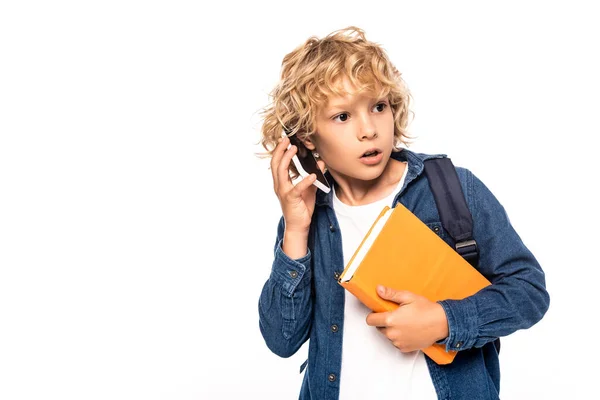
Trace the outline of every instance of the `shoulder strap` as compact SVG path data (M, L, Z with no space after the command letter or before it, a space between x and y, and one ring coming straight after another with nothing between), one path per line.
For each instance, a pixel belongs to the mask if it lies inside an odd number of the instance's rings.
M479 254L477 244L473 238L472 227L472 217L465 200L464 194L461 187L456 170L452 162L449 158L438 158L424 161L425 170L440 216L443 228L448 232L455 242L456 251L470 263L474 266L478 264Z

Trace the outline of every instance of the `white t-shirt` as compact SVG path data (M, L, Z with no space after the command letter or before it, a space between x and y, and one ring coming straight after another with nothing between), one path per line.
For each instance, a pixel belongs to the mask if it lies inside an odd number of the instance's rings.
M354 296L346 290L345 301L342 358L340 385L340 400L359 399L419 399L436 400L437 396L428 369L424 355L420 350L404 354L392 344L389 339L375 328L366 324L366 317L371 311ZM333 204L341 232L344 260L344 266L348 263L366 233L382 210L384 206L392 206L393 200L405 181L408 165L397 187L388 197L369 204L357 206L350 206L341 202L334 191Z

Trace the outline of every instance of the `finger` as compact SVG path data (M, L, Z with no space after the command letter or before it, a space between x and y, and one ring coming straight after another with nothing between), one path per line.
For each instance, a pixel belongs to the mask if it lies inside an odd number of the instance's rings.
M316 178L315 174L310 174L309 176L305 177L299 182L297 183L292 191L295 196L300 197L301 197L303 192L304 192L308 187L309 189L316 179Z
M389 316L389 312L384 312L378 313L372 312L367 316L366 321L369 326L383 327L387 327L388 325L387 321Z
M296 146L291 145L290 149L285 151L277 168L277 174L278 184L279 188L283 188L285 184L289 184L291 189L292 183L289 172L289 168L292 157L296 154L297 150Z
M416 296L411 292L403 290L396 290L382 285L378 285L377 290L378 295L383 299L392 301L399 304L406 304L411 303L415 300Z
M280 139L278 144L273 151L270 166L271 164L271 170L275 186L277 186L278 181L277 170L279 164L287 146L289 143L289 139L286 137Z

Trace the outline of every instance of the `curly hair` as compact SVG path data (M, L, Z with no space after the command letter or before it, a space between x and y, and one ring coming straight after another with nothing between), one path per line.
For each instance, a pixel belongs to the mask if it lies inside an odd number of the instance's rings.
M261 156L270 157L284 129L289 135L298 134L303 139L315 133L317 110L325 105L329 96L347 94L342 88L342 80L346 78L357 91L377 92L377 97L387 97L394 117L395 148L399 149L400 144L408 145L411 138L407 132L409 113L415 114L409 110L411 96L399 72L390 61L382 47L376 43L367 41L363 30L354 26L332 32L322 39L313 36L283 58L280 80L270 94L271 103L261 111L263 122L261 130L261 144L268 151ZM291 163L290 169L294 178L299 174Z

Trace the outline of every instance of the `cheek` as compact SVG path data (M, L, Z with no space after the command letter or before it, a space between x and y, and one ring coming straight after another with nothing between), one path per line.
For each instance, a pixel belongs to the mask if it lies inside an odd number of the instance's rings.
M331 141L322 141L322 140L315 144L315 149L322 157L327 158L334 158L338 156L340 146L341 145Z
M323 146L319 154L328 159L335 161L339 160L341 161L348 158L349 152L345 149L344 145L340 143L341 144L330 144L327 146Z
M337 150L334 150L325 154L325 157L322 157L323 160L329 168L338 171L342 172L346 172L353 168L352 165L353 165L350 154L349 152L345 152L342 148Z

